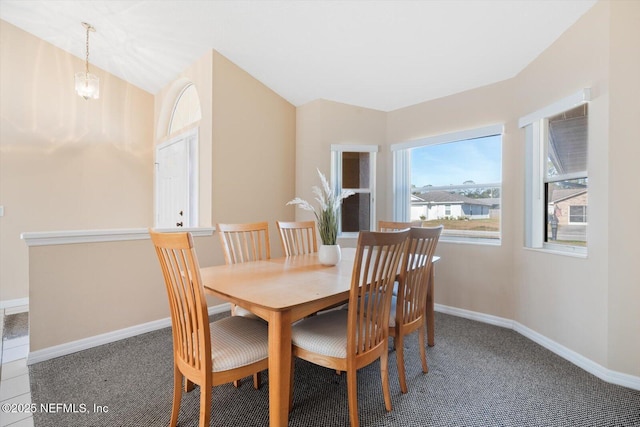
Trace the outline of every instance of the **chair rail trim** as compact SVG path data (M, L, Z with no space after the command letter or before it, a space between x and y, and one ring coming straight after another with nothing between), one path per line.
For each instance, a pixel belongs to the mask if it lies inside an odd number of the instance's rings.
M65 245L67 244L91 243L136 240L145 240L150 238L147 228L132 228L130 229L110 229L88 230L71 230L39 232L23 232L20 236L26 243L28 247L35 246ZM194 237L207 236L212 235L215 229L212 227L199 227L197 228L186 228L164 229L162 231L172 232L183 231L187 231L192 233Z

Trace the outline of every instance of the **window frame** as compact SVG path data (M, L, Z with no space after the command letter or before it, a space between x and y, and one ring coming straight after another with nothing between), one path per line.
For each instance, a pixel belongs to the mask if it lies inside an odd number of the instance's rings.
M342 154L346 152L361 153L369 153L369 187L356 189L350 188L346 188L361 194L369 193L370 213L370 219L369 230L375 230L376 218L376 208L375 204L377 199L376 188L376 168L377 158L376 154L379 150L379 145L339 144L331 144L331 181L335 194L339 194L342 190L342 175L343 169L342 158ZM342 232L342 217L340 208L338 212L338 237L347 238L358 236L358 232Z
M588 238L586 246L580 246L545 242L547 202L546 197L546 186L548 182L546 169L547 155L548 122L549 118L589 102L591 98L590 88L584 88L577 92L519 119L518 126L525 129L525 239L524 244L525 248L563 254L583 256L587 255ZM588 178L588 163L587 170L575 176L575 178ZM568 175L565 179L572 178Z
M393 155L393 220L405 222L410 220L411 200L411 149L432 145L444 144L499 135L502 139L504 132L504 124L495 124L487 126L463 130L392 144L390 148ZM447 236L444 232L440 237L440 242L448 242L500 246L502 242L502 176L503 168L501 168L501 178L500 183L480 183L474 186L483 186L487 185L500 188L500 230L497 238Z

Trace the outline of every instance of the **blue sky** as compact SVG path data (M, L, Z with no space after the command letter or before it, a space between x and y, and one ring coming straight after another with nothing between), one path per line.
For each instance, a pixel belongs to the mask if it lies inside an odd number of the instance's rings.
M501 135L492 136L415 148L411 150L411 184L420 187L427 185L440 186L461 184L466 181L471 180L477 183L496 183L501 182Z

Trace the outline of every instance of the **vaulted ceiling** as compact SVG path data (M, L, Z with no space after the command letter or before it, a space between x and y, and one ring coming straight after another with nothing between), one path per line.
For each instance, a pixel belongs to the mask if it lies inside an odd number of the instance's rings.
M100 1L0 0L0 18L84 60L85 50L85 31L80 22L88 22L98 30L91 34L90 63L154 94L207 51L215 49L296 106L321 98L386 111L392 110L504 80L515 76L595 4L597 0L444 0L404 1L246 0L223 1L201 0L118 0Z

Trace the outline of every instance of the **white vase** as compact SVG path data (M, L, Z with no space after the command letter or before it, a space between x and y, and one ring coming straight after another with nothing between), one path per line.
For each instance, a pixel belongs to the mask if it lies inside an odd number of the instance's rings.
M320 263L324 265L335 265L339 263L341 259L341 251L339 245L326 245L322 244L319 249L318 255Z

